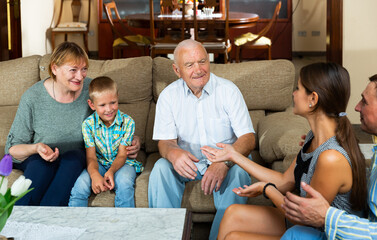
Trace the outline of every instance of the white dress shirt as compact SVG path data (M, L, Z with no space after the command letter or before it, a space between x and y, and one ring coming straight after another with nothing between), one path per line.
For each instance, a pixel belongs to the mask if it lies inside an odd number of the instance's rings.
M163 90L160 95L157 102L153 138L155 140L168 140L177 139L179 147L189 152L201 161L196 164L200 173L203 174L210 163L202 153L200 147L205 146L216 147L216 143L223 143L232 144L241 136L248 133L255 133L246 104L241 93L235 84L228 80L218 77L211 73L210 79L203 89L200 98L197 98L188 87L182 78L172 83Z

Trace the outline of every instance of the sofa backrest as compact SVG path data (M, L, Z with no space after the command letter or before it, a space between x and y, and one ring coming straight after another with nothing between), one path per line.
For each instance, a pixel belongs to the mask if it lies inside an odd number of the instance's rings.
M7 137L15 116L19 102L23 93L31 86L39 80L39 75L38 66L41 56L35 55L33 56L0 62L0 77L1 81L0 88L0 158L4 155L4 150Z
M172 68L173 61L165 58L158 57L153 60L149 57L140 57L138 58L118 59L106 61L102 60L89 60L89 66L88 77L92 78L103 75L113 78L119 86L119 97L120 109L131 116L136 122L136 134L141 137L142 142L147 152L158 152L157 142L152 140L155 111L155 104L161 91L169 84L178 79ZM249 110L255 131L260 118L265 117L266 111L278 112L283 111L291 105L295 71L292 62L285 60L275 60L271 61L257 61L234 64L211 64L211 72L219 76L233 81L239 88L243 95ZM50 54L42 56L32 56L9 61L0 62L0 77L1 81L0 88L1 93L0 98L0 156L3 156L6 138L15 115L19 101L25 90L38 81L48 77L48 66Z
M265 116L266 111L271 111L275 112L284 111L292 105L292 95L294 84L294 79L295 73L294 66L289 60L274 60L270 61L255 61L233 64L210 64L211 72L219 76L232 81L237 85L243 95L249 111L255 130L257 130L257 125L260 119ZM153 96L154 102L157 102L158 97L164 88L177 79L172 67L173 61L162 57L158 57L153 59ZM151 121L154 114L154 105L152 105L150 115L150 121L147 126L147 137L146 148L147 152L152 152L158 150L156 142L151 140L153 133L153 121Z

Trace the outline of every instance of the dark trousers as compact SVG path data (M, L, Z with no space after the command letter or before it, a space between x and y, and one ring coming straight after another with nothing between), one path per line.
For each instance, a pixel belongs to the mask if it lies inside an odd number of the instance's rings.
M35 188L15 203L18 205L49 206L68 206L71 190L76 180L86 166L85 150L72 150L60 155L56 161L52 162L48 162L44 160L37 154L32 155L20 164L15 163L12 167L23 171L26 178L32 180L31 188Z

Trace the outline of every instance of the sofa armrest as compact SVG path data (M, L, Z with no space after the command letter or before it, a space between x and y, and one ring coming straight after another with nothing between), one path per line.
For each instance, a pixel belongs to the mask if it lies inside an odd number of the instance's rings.
M310 129L309 125L306 120L302 117L295 115L290 111L275 113L268 115L259 121L257 129L258 136L259 142L259 152L261 156L267 163L271 163L276 160L283 159L287 156L293 155L297 155L300 149L299 142L302 135L306 134Z

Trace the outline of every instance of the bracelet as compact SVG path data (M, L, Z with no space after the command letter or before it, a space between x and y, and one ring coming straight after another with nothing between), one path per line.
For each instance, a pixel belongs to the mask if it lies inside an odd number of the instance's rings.
M234 166L236 164L234 162L230 161L226 161L224 162L227 167L230 168Z
M263 195L266 199L270 199L269 198L266 194L266 189L268 186L272 186L276 188L277 189L276 185L270 182L266 184L263 189Z

